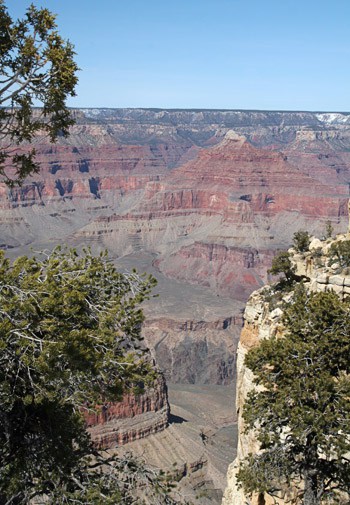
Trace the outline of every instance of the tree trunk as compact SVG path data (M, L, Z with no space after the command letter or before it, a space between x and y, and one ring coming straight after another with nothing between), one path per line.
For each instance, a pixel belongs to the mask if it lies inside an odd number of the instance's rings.
M320 502L317 495L317 475L311 475L310 472L306 471L305 473L304 480L304 488L303 505L320 505Z
M259 493L258 498L258 505L266 505L265 496L264 498L264 493Z

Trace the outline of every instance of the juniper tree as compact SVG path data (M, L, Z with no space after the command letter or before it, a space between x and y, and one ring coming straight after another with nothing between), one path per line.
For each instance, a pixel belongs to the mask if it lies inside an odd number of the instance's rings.
M52 142L60 135L67 136L69 126L74 122L66 105L66 99L70 96L74 96L77 82L77 66L74 60L74 50L72 44L61 37L57 29L54 15L47 9L37 8L32 4L27 10L24 19L14 20L10 16L3 0L0 0L0 164L0 174L9 185L22 182L26 176L39 170L35 160L35 149L19 149L22 143L29 144L38 132L46 133Z
M247 431L253 430L260 445L260 452L248 456L240 465L238 480L246 493L267 493L273 496L285 496L305 505L317 505L324 501L335 503L342 494L347 503L350 497L350 336L350 302L342 302L334 292L308 293L300 285L294 293L291 301L285 304L283 319L285 330L283 337L263 340L259 346L248 352L245 363L254 372L254 383L258 388L250 392L246 401L243 415Z
M273 275L283 274L285 277L285 282L280 282L280 286L286 284L290 287L293 283L293 282L299 278L295 273L296 268L292 263L290 257L291 255L286 251L279 251L273 259L271 267L267 272Z
M331 265L337 262L340 268L350 267L350 240L343 240L332 243L328 254L329 256L329 264Z
M27 504L33 497L46 497L50 503L82 503L87 504L142 503L135 495L138 482L153 496L152 503L173 503L165 492L167 483L157 478L154 473L142 467L129 458L104 457L95 450L85 429L82 412L110 400L115 401L126 391L137 389L155 380L155 372L141 343L140 328L143 318L140 303L149 296L155 281L152 277L142 277L133 272L127 275L118 272L105 253L95 258L88 250L79 256L74 250L66 251L59 248L42 257L20 257L12 263L0 252L0 504Z
M309 234L308 232L303 230L298 230L300 231L295 232L293 236L293 244L295 248L298 252L305 252L308 250L311 239Z

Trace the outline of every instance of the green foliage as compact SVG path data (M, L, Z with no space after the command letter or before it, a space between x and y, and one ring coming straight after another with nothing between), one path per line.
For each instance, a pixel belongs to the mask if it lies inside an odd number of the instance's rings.
M295 249L299 252L304 252L308 251L309 246L310 242L310 236L308 232L306 231L300 230L296 232L295 232L293 236L293 244Z
M325 239L332 238L334 230L334 228L330 220L328 220L325 225Z
M37 132L46 133L52 142L61 135L66 136L73 121L69 111L65 104L67 97L75 95L77 66L74 60L74 51L71 43L62 39L58 32L55 17L49 10L36 8L33 4L28 8L24 19L13 21L9 14L3 0L0 0L0 137L2 141L2 150L0 154L0 173L9 185L21 183L26 176L38 171L38 167L34 160L35 149L16 151L13 147L24 143L30 143ZM41 109L33 108L41 105Z
M275 309L281 304L283 297L286 294L282 291L284 290L278 289L281 283L278 283L277 286L270 286L265 288L261 291L261 295L266 303L268 303L269 309L269 311L273 311Z
M329 263L331 264L335 263L335 262L339 264L340 268L350 267L350 240L341 241L335 242L331 245L329 252Z
M149 296L155 281L152 277L139 276L134 272L128 275L119 273L104 253L95 258L87 249L80 257L74 250L66 251L56 248L52 253L40 258L19 257L13 264L0 253L0 503L23 504L36 496L48 496L52 503L122 503L135 503L133 495L139 473L148 482L155 483L148 492L158 494L153 503L173 503L164 493L168 484L131 460L123 463L116 458L105 459L94 450L83 423L81 411L95 405L119 398L125 390L139 391L142 383L153 383L155 376L146 351L142 349L140 331L143 318L140 303Z
M243 414L247 430L254 430L261 449L259 454L249 456L241 465L237 480L247 493L266 492L273 496L294 492L295 503L318 505L325 497L335 499L339 491L350 497L350 462L346 455L350 449L350 343L350 311L348 302L341 302L334 292L308 294L301 284L295 291L292 300L285 304L283 322L285 329L284 337L264 340L246 355L246 364L254 373L254 384L259 387L248 395Z
M290 258L290 254L286 251L280 251L273 259L271 268L267 272L273 275L284 274L285 282L280 283L281 289L286 284L290 286L296 278L295 272L295 268L292 264Z
M325 260L322 248L320 247L316 247L318 248L314 248L310 253L310 257L314 260L314 266L317 267L321 267L325 266Z

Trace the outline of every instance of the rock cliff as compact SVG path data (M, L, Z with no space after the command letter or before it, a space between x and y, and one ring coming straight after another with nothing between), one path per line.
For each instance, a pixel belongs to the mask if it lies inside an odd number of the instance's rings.
M242 316L234 316L212 321L202 321L175 320L168 317L148 318L143 326L143 334L148 345L153 350L156 361L164 373L166 380L173 383L206 384L227 384L231 383L235 374L235 356L239 332L242 325Z
M280 321L283 313L281 309L282 299L275 299L271 287L267 286L254 292L249 299L244 314L244 326L242 330L238 346L237 357L236 409L238 416L238 442L236 459L229 467L227 476L228 482L222 503L224 505L261 505L284 504L283 500L276 500L268 496L253 496L251 500L238 488L236 480L236 472L240 462L250 453L255 453L258 449L258 444L251 433L244 433L244 423L242 418L243 406L248 393L253 387L253 374L244 364L245 355L253 347L259 345L260 341L283 333L283 328ZM309 250L304 253L299 253L294 249L290 249L291 261L295 268L296 274L305 278L304 286L309 290L317 292L332 289L343 299L350 295L350 275L349 268L342 268L335 258L330 262L329 253L332 244L350 239L350 235L337 235L336 239L320 240L315 238L310 242Z
M104 449L125 445L125 444L164 430L168 426L169 416L169 408L167 388L163 375L159 375L152 386L146 386L144 393L138 395L132 394L125 394L121 401L114 403L109 402L98 408L97 413L90 413L85 415L86 424L93 441L97 448Z

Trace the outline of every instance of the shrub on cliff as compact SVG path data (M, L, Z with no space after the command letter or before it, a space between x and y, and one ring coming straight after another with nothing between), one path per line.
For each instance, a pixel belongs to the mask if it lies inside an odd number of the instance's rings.
M345 241L340 241L332 243L328 254L329 258L329 264L338 263L340 268L345 268L350 266L350 240L343 240Z
M248 495L254 492L284 497L292 502L307 505L318 505L326 499L331 503L337 503L340 495L345 501L350 499L350 461L348 457L350 447L350 302L343 302L332 292L308 294L301 284L295 291L292 300L285 304L283 320L285 331L284 337L263 340L259 346L249 351L245 363L254 372L254 383L258 388L248 394L243 415L247 430L254 430L261 449L257 454L251 454L241 463L238 474L238 481Z
M293 236L293 244L295 249L299 252L304 252L308 251L309 246L311 239L309 233L306 231L300 230L296 232L295 232Z
M284 274L284 284L281 280L278 287L282 288L286 284L290 286L296 278L295 272L295 268L292 264L290 258L290 254L286 251L281 251L273 258L271 267L267 272L275 276L279 274Z
M155 281L152 277L140 277L135 272L128 275L119 273L104 253L95 258L87 249L80 257L74 250L66 251L57 249L41 258L20 257L12 264L0 252L0 504L25 504L35 497L46 497L50 503L126 503L134 503L132 496L139 482L151 484L147 491L156 494L153 503L173 503L158 493L168 485L130 459L106 458L94 450L82 420L81 411L89 406L117 399L124 391L139 387L141 381L153 381L154 375L144 350L140 348L140 326L143 319L140 303L148 297Z

